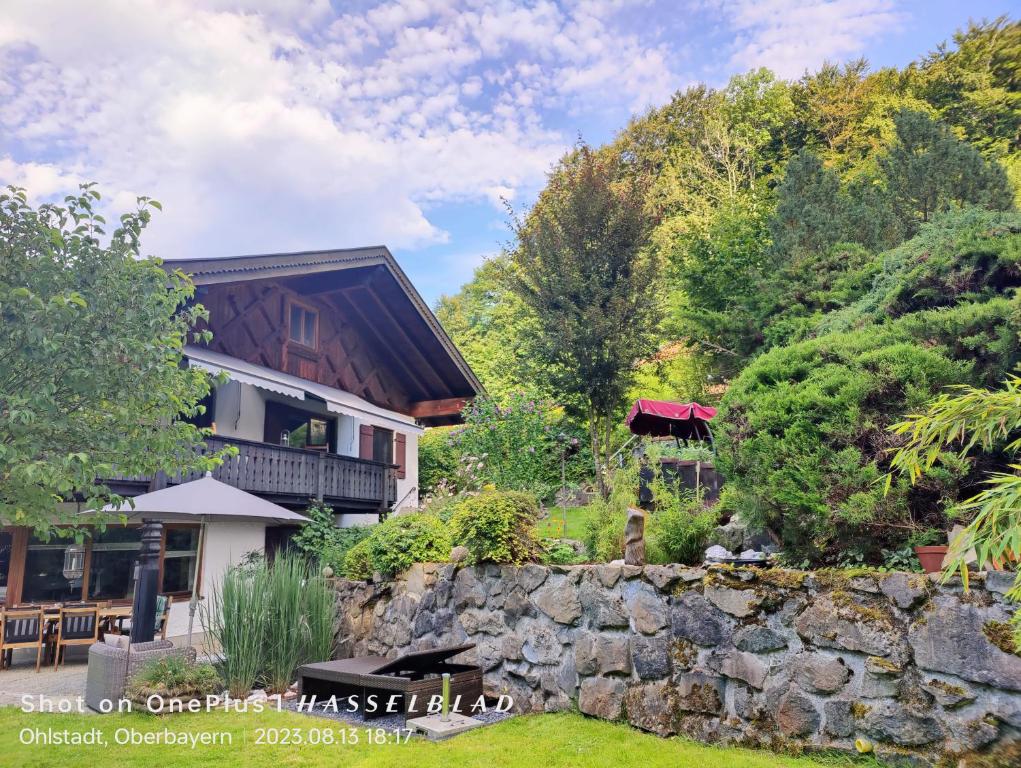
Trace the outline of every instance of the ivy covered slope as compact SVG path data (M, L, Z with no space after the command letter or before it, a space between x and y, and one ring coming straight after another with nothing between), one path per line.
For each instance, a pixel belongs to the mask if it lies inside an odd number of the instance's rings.
M929 472L915 488L901 479L885 494L884 481L891 453L899 441L887 428L949 386L957 384L994 385L1021 360L1021 302L1015 292L1021 281L1021 214L971 209L948 214L923 227L917 237L869 260L827 260L832 291L821 291L820 305L830 306L804 340L771 349L752 361L735 379L724 398L718 419L720 463L728 479L728 501L753 523L764 525L781 537L790 555L814 562L832 562L842 553L857 552L862 560L878 560L881 549L896 549L912 542L912 536L929 528L945 528L944 511L974 488L982 467L948 459ZM871 288L856 298L845 286L871 283Z

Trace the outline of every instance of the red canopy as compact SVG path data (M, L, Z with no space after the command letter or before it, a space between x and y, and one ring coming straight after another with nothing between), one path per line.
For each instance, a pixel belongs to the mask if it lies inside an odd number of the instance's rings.
M685 440L711 440L712 436L707 422L716 415L717 409L692 402L684 404L644 399L639 399L635 403L625 421L631 432L637 435L660 437L672 437Z

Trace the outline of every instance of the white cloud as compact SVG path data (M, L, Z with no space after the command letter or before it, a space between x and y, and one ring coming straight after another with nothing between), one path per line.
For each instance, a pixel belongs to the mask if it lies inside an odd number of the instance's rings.
M591 121L622 126L630 112L663 102L693 78L676 72L680 55L692 61L691 44L707 21L687 19L684 33L668 38L657 23L676 8L670 0L655 8L649 0L411 0L377 3L331 3L327 0L135 0L129 13L115 0L69 3L52 0L5 0L0 30L0 182L25 185L37 199L62 195L82 180L97 180L111 206L130 206L137 194L153 195L165 205L146 239L147 249L165 256L207 255L381 243L404 249L447 243L452 236L429 218L438 203L526 203L540 186L550 165ZM889 0L692 0L728 26L737 43L719 54L734 70L763 65L793 76L825 59L851 55L898 20Z
M309 3L298 0L136 0L129 15L113 0L71 4L47 0L7 1L0 30L0 181L27 185L37 197L64 193L83 179L98 180L107 198L119 203L147 193L164 203L145 245L167 257L383 242L402 249L446 242L448 234L428 220L428 206L434 202L496 201L534 193L551 162L573 141L574 131L547 128L546 111L573 114L593 109L625 112L667 98L677 81L665 49L612 24L621 2L511 3L504 0L408 0L335 16L326 0Z
M904 20L904 15L896 10L893 0L710 0L705 5L712 11L722 16L734 37L730 62L737 71L766 66L782 77L796 78L827 61L839 61L861 53L872 40L897 28Z

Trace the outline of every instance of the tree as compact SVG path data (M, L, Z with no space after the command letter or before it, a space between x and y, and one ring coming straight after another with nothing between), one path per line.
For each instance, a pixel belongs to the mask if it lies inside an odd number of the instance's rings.
M1013 192L1003 169L997 163L988 163L974 147L957 139L948 128L921 112L901 109L894 117L898 138L885 157L880 158L880 166L886 178L888 188L906 223L913 224L911 231L916 231L918 223L928 221L934 213L956 205L973 204L995 210L1007 210L1012 206Z
M789 259L805 252L820 252L844 238L844 220L845 207L841 198L840 176L826 168L813 152L803 149L788 163L784 178L777 190L777 206L769 224L774 248Z
M1002 157L1021 151L1021 23L1002 16L992 21L970 22L967 28L954 34L955 49L944 43L922 60L917 77L923 97L937 109L943 120L962 129L964 135L988 157Z
M196 454L204 432L183 419L202 413L201 401L210 391L210 379L205 372L181 365L182 350L188 338L208 338L208 332L193 332L194 324L207 315L200 305L190 303L195 289L182 272L167 274L154 258L140 259L139 239L157 202L140 197L138 210L123 215L106 246L101 244L106 221L94 208L101 196L88 184L78 195L65 198L65 205L29 206L24 190L9 188L0 197L0 309L3 330L0 334L0 522L46 529L68 518L57 503L77 497L93 510L116 498L97 478L212 468L218 460Z
M535 316L534 332L528 338L529 349L543 365L541 370L558 396L567 395L568 404L580 405L587 420L597 472L601 456L604 466L609 460L611 427L634 375L634 363L654 352L656 332L663 315L659 282L661 270L656 256L647 248L650 222L644 211L644 179L619 173L619 158L610 153L599 153L582 144L562 159L528 217L514 222L516 243L510 253L508 284Z
M759 348L762 342L762 308L767 298L762 287L775 267L764 216L765 210L753 194L745 192L717 209L705 227L699 226L686 236L677 238L671 251L672 274L681 289L682 297L671 313L678 319L682 336L713 359L715 370L727 377L736 373Z

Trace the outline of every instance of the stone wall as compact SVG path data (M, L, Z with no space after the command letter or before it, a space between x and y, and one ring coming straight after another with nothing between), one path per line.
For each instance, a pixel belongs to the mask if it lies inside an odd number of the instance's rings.
M511 694L519 711L538 712L578 708L586 714L611 720L624 719L639 728L663 735L682 733L700 740L787 749L804 746L852 749L856 736L872 742L878 755L918 756L930 760L1015 745L1021 732L1021 657L1013 653L1004 626L1012 613L1003 596L1012 574L975 578L967 595L956 585L941 586L922 575L652 566L488 566L418 565L393 583L337 583L342 616L338 655L387 654L468 641L478 646L466 655L484 668L487 692Z

